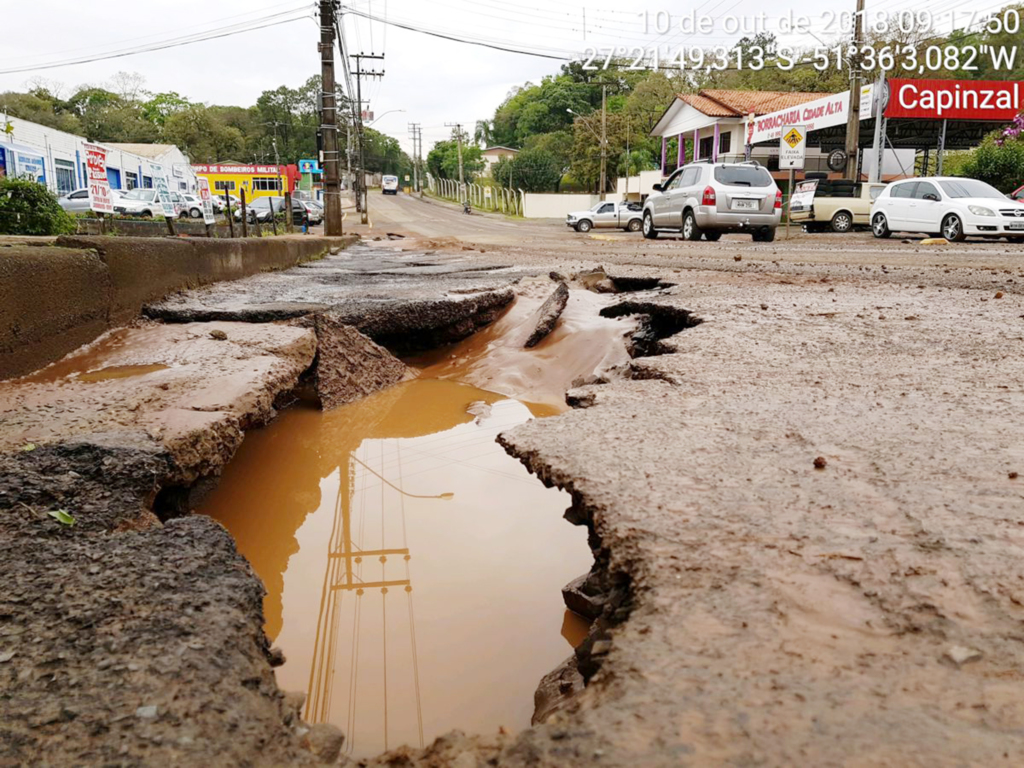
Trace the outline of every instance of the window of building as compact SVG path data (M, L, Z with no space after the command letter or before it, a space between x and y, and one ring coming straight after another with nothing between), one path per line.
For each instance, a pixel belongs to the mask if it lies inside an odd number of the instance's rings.
M130 191L138 186L138 174L131 172L126 172L125 176L126 178L126 189Z
M70 193L76 188L75 171L75 166L73 162L59 159L54 160L56 180L59 195L64 195Z
M183 182L179 182L178 185L180 191L187 191L188 187L187 183Z
M144 189L153 189L153 178L148 176L143 176L142 181L142 185Z
M714 144L714 136L703 138L699 140L699 159L710 159L711 157Z
M252 180L252 187L253 191L281 191L281 179L274 177L254 177Z
M719 135L719 154L726 154L730 152L731 148L731 131L728 131Z
M227 191L228 192L234 192L236 189L236 183L233 181L225 181L222 180L214 182L214 189L221 192Z

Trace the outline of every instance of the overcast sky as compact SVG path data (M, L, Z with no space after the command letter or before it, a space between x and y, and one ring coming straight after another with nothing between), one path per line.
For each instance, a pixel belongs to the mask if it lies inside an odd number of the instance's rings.
M365 82L363 96L380 119L374 127L396 137L410 150L407 123L418 122L423 125L424 149L451 133L445 122L461 122L471 130L476 120L490 117L512 87L558 71L559 61L462 44L383 23L383 19L455 37L471 37L496 45L561 57L577 55L589 46L724 45L741 37L721 29L728 16L751 23L767 5L759 0L632 0L576 2L561 0L345 0L344 32L351 52L385 53L385 78ZM21 90L37 79L63 84L65 96L82 83L105 85L119 70L142 74L150 91L177 91L193 101L250 106L262 91L284 85L295 87L319 71L314 3L297 0L104 0L2 0L3 44L0 48L0 72L31 67L31 71L0 74L0 90ZM814 8L813 31L824 42L832 39L822 13L852 10L855 0L820 0L814 3L786 0L771 5L768 27L778 34L780 17ZM954 0L867 0L867 10L932 9L945 27L950 26L949 12L997 8L1002 2ZM238 25L255 26L276 25L184 46L43 70L42 65L164 43L183 36L229 32ZM711 35L689 35L678 30L678 17L692 13L717 19ZM655 29L657 11L668 11L676 17L672 31L660 36ZM780 35L781 41L817 45L814 35ZM650 27L645 36L641 14L646 8ZM378 22L357 16L358 11L378 17Z

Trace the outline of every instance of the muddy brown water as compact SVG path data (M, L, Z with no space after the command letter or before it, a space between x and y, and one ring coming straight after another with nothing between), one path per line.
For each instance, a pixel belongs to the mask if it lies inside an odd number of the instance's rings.
M421 377L328 413L301 406L287 411L268 427L249 434L201 511L223 522L266 586L266 632L288 659L276 672L281 689L307 693L306 721L333 723L346 733L346 751L355 756L373 755L402 744L421 745L452 729L483 733L529 727L534 694L541 677L565 660L586 636L587 623L564 608L559 588L592 566L585 529L569 525L561 516L572 501L566 492L546 488L495 442L497 434L527 420L564 411L562 379L592 372L596 363L619 358L626 324L598 319L589 294L574 303L567 330L522 355L515 340L543 296L523 299L489 330L420 362ZM589 350L569 352L573 329L584 331ZM459 380L494 380L506 393L478 388Z

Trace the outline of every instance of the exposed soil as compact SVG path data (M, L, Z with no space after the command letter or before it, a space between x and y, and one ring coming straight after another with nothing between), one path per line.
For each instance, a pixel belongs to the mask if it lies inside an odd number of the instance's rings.
M1016 764L1024 760L1024 654L1020 630L1024 557L1024 431L1021 427L1024 329L1019 247L971 245L934 250L896 242L870 247L858 236L758 246L728 238L713 244L575 237L528 242L523 236L471 218L486 251L443 253L438 266L406 240L381 277L371 277L370 259L346 275L343 262L252 279L278 287L216 286L154 310L170 319L284 317L346 302L352 317L369 317L405 300L445 306L461 295L500 295L516 279L553 270L571 276L607 267L609 295L586 293L610 312L635 318L641 332L622 371L569 391L570 413L525 424L502 436L501 443L544 481L572 494L568 520L586 526L597 561L587 595L601 603L601 614L570 664L553 671L543 689L577 693L552 707L544 723L518 734L448 735L422 750L404 747L363 763L369 765L944 765ZM257 584L218 526L194 518L161 525L140 510L187 453L134 432L132 442L91 435L84 447L63 440L3 457L0 493L4 529L2 579L13 586L0 603L0 672L8 677L0 695L3 758L21 763L35 756L42 727L54 762L87 762L85 755L132 763L194 757L190 735L214 754L281 764L305 759L303 727L268 679ZM191 638L194 628L213 649L186 675L187 644L166 675L156 661L116 660L100 671L92 639L123 631L135 650L143 638ZM98 547L119 588L137 597L88 615L82 584L89 584L89 547ZM237 647L223 647L217 609L187 615L187 601L222 601ZM454 348L456 366L489 343L488 330ZM24 446L25 425L46 431L45 419L32 415L5 444L10 452ZM172 369L72 386L104 387L165 376ZM571 295L561 322L536 349L554 348L572 318ZM79 524L69 528L45 513L72 506ZM122 359L110 365L168 365L165 359ZM202 579L165 573L174 567L199 569ZM214 667L228 687L210 693ZM181 702L206 702L203 711L174 709ZM157 746L146 736L151 719L159 722ZM67 634L59 622L84 621L78 633ZM278 303L298 302L306 309L277 312ZM107 711L127 715L102 730ZM522 297L494 325L516 316ZM110 689L115 664L127 670ZM459 272L453 261L486 269ZM320 288L302 288L307 271ZM192 556L217 551L215 562ZM428 272L438 281L422 293Z

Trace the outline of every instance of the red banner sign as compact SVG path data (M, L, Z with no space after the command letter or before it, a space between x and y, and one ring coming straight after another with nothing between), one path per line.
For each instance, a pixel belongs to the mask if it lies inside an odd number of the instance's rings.
M1019 81L969 81L947 80L894 79L887 82L889 97L885 113L887 118L913 118L936 119L1010 121L1024 109L1024 92Z
M112 214L114 201L107 174L106 163L106 150L102 147L91 144L84 144L88 178L88 191L91 211L101 213Z

